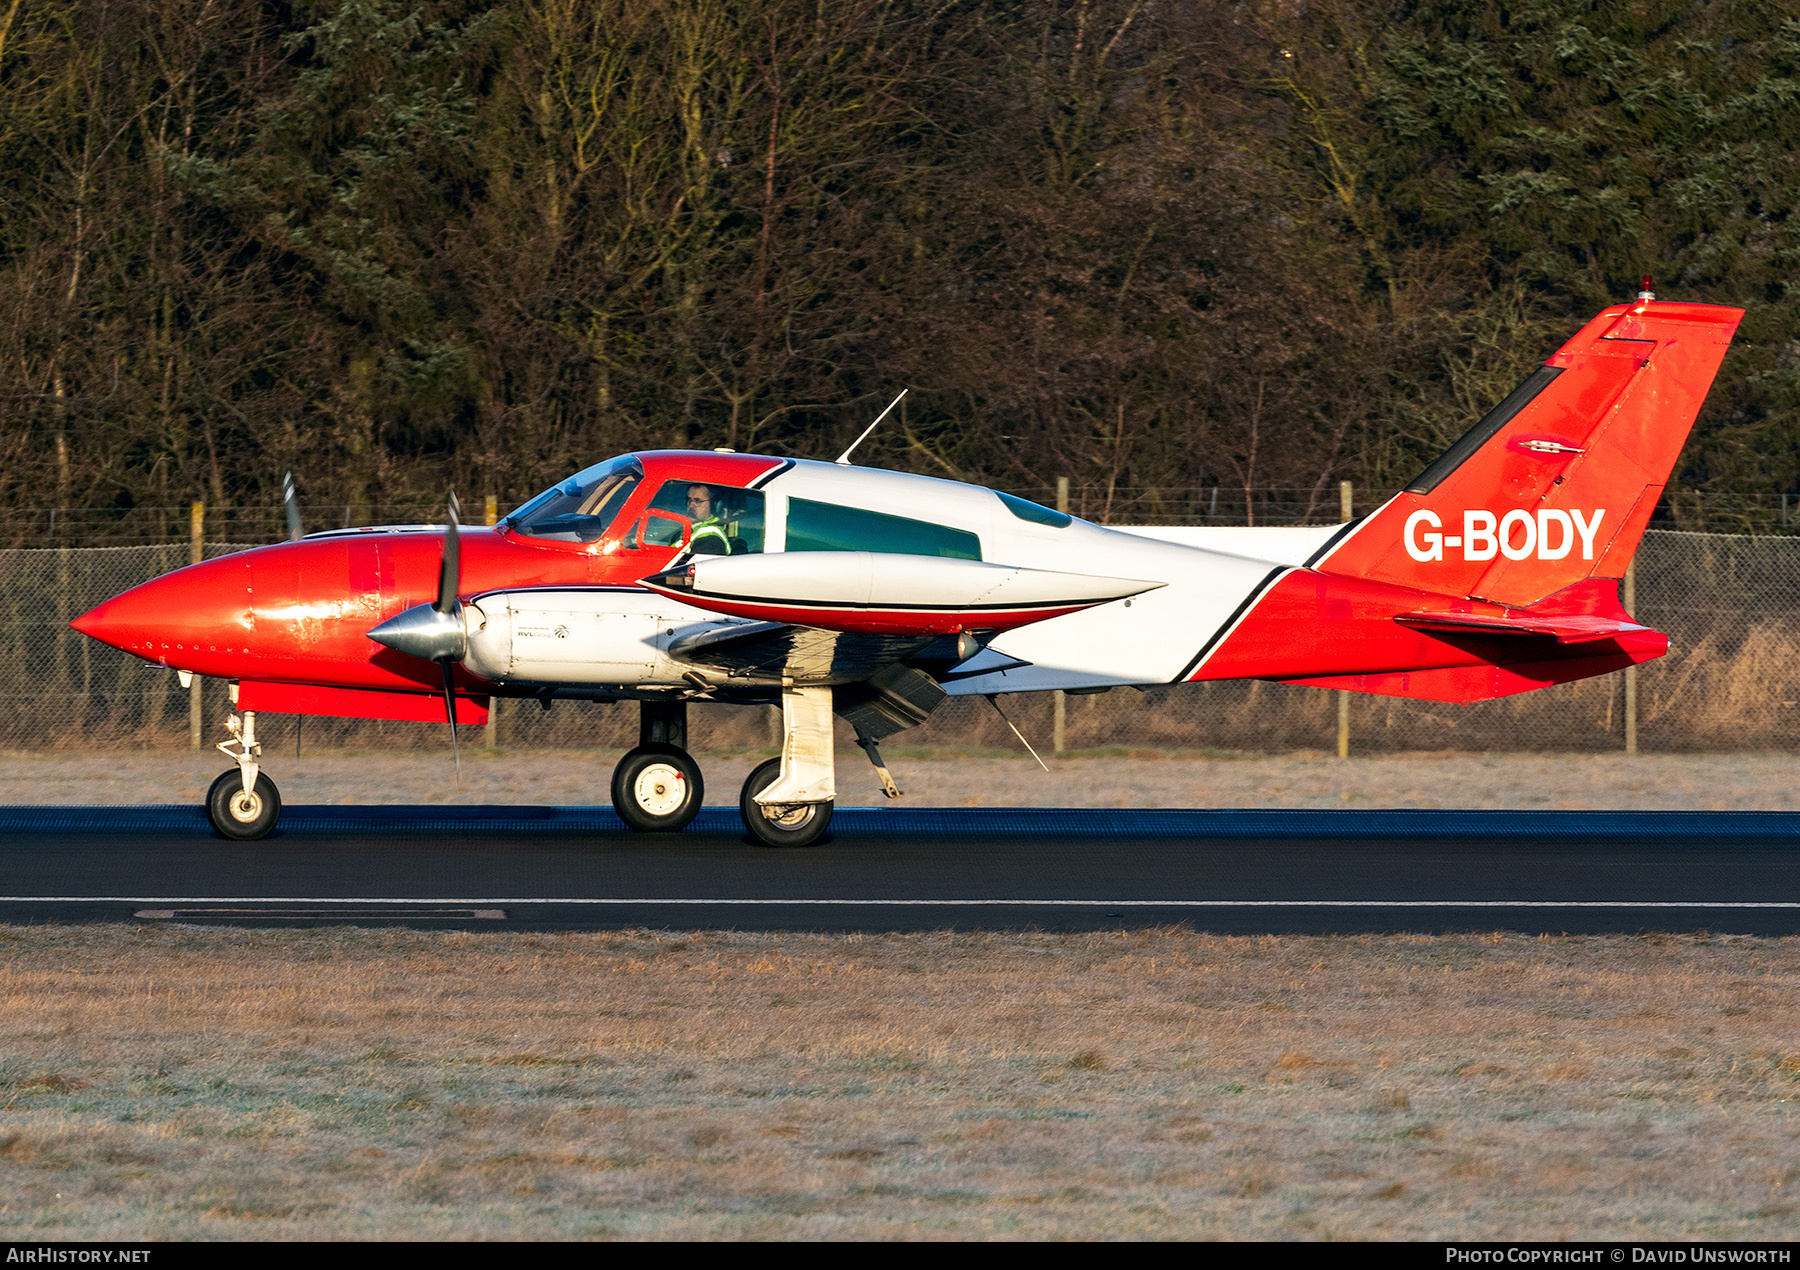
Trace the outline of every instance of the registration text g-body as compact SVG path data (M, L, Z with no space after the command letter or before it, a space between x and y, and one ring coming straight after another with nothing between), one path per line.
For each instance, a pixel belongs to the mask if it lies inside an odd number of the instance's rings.
M1460 534L1445 535L1439 514L1423 508L1412 513L1405 522L1403 538L1407 553L1418 562L1444 561L1446 550L1460 551L1463 561L1486 561L1501 555L1510 560L1559 560L1568 557L1579 544L1582 560L1594 560L1595 539L1606 509L1592 510L1540 508L1534 512L1516 508L1501 515L1482 509L1464 510Z

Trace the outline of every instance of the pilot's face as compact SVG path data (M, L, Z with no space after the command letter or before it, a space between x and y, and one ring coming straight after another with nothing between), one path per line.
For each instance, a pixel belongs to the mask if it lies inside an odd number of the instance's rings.
M699 484L690 486L687 492L686 506L689 518L697 522L710 518L713 513L709 486Z

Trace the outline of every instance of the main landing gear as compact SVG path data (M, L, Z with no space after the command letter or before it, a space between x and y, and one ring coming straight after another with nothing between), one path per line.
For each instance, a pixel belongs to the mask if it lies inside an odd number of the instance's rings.
M215 830L223 837L244 841L260 839L272 832L280 816L281 802L279 791L273 781L259 770L261 747L255 736L255 713L246 710L241 716L233 712L226 723L233 739L216 747L236 761L237 767L224 772L214 781L208 792L206 803L208 817Z
M640 707L640 736L638 746L626 753L615 768L610 786L614 809L630 828L643 832L675 832L685 827L700 810L705 792L701 769L687 752L686 703L678 702L643 702Z
M746 780L739 798L740 814L751 837L769 847L806 847L821 839L830 825L835 803L832 688L787 686L782 690L783 755L759 765ZM613 773L611 791L614 808L627 825L642 832L672 832L684 828L700 810L705 792L701 769L688 753L685 702L646 702L641 704L639 744L622 758ZM866 745L887 789L898 795L870 740Z
M818 841L828 829L835 806L835 777L832 688L784 686L782 693L783 744L781 757L759 765L747 779L739 799L740 815L751 836L766 847L807 847Z
M746 828L765 847L806 847L817 841L830 825L835 802L779 803L764 803L757 800L781 777L782 759L775 758L766 761L752 771L740 794L739 810Z

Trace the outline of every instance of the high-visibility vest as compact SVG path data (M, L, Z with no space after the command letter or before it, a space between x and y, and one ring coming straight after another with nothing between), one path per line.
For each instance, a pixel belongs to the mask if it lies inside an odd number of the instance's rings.
M719 554L728 555L732 553L732 547L729 538L720 522L716 520L708 520L694 525L689 549L698 554ZM704 547L702 543L717 544Z

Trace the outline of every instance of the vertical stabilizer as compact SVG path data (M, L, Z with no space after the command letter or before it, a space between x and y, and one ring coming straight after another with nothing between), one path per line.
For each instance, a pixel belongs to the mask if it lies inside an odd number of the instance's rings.
M1590 577L1622 578L1744 311L1738 308L1642 300L1605 309L1403 491L1350 532L1312 567L1323 572L1388 582L1446 595L1477 598L1512 607L1526 607Z

